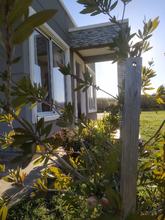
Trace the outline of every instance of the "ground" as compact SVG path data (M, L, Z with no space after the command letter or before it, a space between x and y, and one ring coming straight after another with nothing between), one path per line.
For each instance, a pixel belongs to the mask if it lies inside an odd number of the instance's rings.
M165 121L165 111L145 111L144 113L144 110L141 114L140 123L140 132L142 139L146 141L147 140L151 137L153 136L153 135L159 127L163 121L164 119ZM161 130L165 130L165 126L164 125L164 129Z

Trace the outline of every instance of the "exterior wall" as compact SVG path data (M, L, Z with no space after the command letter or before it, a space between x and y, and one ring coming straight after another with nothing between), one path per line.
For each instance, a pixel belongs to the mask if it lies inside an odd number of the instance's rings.
M63 7L59 0L35 0L37 1L33 1L32 8L36 11L40 11L46 9L56 9L57 11L57 12L53 19L51 19L48 23L52 29L56 31L56 32L65 42L69 44L68 32L69 28L71 28L75 27L75 25Z
M20 61L12 66L12 80L16 82L24 76L28 76L29 74L29 63L27 57L29 57L28 50L27 51L28 43L29 42L26 42L21 45L17 46L15 52L15 57L21 57ZM24 107L22 110L22 111L21 115L25 117L26 120L31 121L31 112L30 112L28 107ZM5 64L3 60L1 58L0 64L1 70L4 71L5 69ZM3 131L7 131L8 129L8 127L4 124L1 123L1 127L0 130ZM3 96L1 94L0 98L4 99L3 98ZM17 126L17 124L14 125Z
M28 47L28 42L26 42L16 47L15 56L16 57L21 57L20 61L16 64L12 66L12 78L14 81L18 81L20 79L24 76L28 76L29 74L29 63L27 57L29 57L29 54L27 49ZM17 157L20 151L12 148L8 148L5 150L1 150L0 148L0 158L1 162L5 162L12 159L17 155ZM21 116L22 116L27 120L30 122L32 122L32 113L27 106L22 109ZM0 133L3 132L7 132L9 131L9 127L5 124L7 123L0 123ZM1 59L0 66L4 71L5 66ZM19 126L21 126L16 123L14 125L15 127ZM2 98L1 96L0 98Z

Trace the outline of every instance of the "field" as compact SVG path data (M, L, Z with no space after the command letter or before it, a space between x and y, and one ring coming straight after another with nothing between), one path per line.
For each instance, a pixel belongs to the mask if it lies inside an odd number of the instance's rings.
M148 140L157 130L163 121L164 119L165 121L165 111L157 111L159 112L151 111L146 111L148 112L143 112L141 113L140 122L140 130L141 136L143 140ZM163 131L165 131L165 125L162 130Z

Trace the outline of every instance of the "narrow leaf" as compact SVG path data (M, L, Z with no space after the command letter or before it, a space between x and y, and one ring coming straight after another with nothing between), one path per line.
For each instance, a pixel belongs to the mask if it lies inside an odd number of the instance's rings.
M118 0L112 4L110 8L111 12L117 5L118 3Z
M14 34L13 35L13 43L16 44L22 43L23 41L29 37L32 33L34 28L39 26L41 25L50 19L55 15L56 11L57 10L53 10L49 9L51 10L45 10L37 13L29 17L16 29Z
M2 209L2 217L1 215L2 219L2 220L6 220L7 218L8 210L7 206L3 206Z
M11 12L9 16L9 20L10 24L14 23L17 19L21 18L22 14L23 16L25 12L26 13L27 10L30 5L31 5L32 1L33 0L24 0L22 3L22 0L16 0Z

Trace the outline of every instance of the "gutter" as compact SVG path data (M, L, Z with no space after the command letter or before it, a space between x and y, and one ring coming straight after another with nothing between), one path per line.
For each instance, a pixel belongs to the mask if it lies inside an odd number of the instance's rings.
M71 14L65 5L63 0L59 0L59 2L64 9L67 14L71 20L75 27L79 27L78 26L75 21Z

